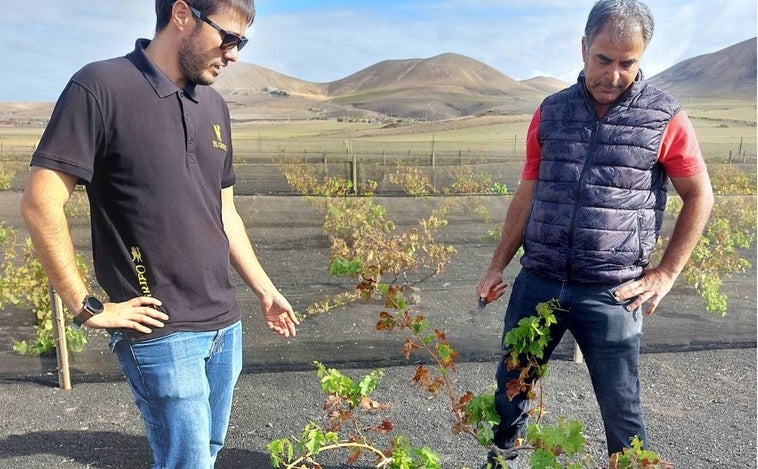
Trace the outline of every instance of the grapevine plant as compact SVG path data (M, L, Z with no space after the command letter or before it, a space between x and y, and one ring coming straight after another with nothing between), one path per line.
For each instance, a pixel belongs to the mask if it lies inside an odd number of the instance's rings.
M15 230L0 224L0 245L5 253L0 268L3 280L0 284L0 308L9 305L30 308L35 319L34 332L34 339L13 341L13 350L22 355L47 355L55 352L56 342L50 295L48 289L48 278L36 257L35 251L29 238L19 240ZM68 351L79 352L85 347L87 340L84 331L70 327L72 314L66 312L67 324L65 332ZM84 279L88 274L87 264L78 255L76 260L79 271Z
M331 247L330 273L340 276L349 273L358 278L359 287L353 291L344 292L308 307L306 314L319 314L363 298L367 300L381 283L395 283L400 278L407 281L407 273L420 271L422 279L441 273L456 251L455 247L436 241L436 235L446 224L447 207L442 207L433 211L416 225L402 232L389 217L385 208L376 202L371 196L378 183L368 180L359 191L366 196L351 196L353 185L351 181L325 176L319 179L319 174L300 165L290 165L283 168L283 172L289 184L296 190L307 197L310 204L324 213L323 231L329 239Z
M538 304L535 316L524 318L504 339L509 352L503 357L509 367L521 370L520 376L507 385L509 399L521 394L536 402L531 415L533 422L528 425L525 439L512 449L502 450L493 445L494 427L500 422L493 393L477 395L470 391L460 392L454 387L454 377L458 355L442 330L432 328L424 316L413 314L403 294L404 285L376 285L377 292L383 296L385 309L378 314L377 330L387 332L401 331L407 336L401 351L406 360L418 352L426 354L431 360L432 366L418 365L412 377L414 387L424 390L433 397L443 394L449 402L452 434L470 437L477 444L496 452L498 459L514 453L531 453L530 466L536 469L559 468L576 469L596 467L588 453L580 422L561 419L554 425L546 425L541 422L544 412L540 378L547 374L547 366L539 363L549 339L549 327L555 323L554 311L560 307L556 300ZM320 454L331 451L347 452L347 464L355 465L362 459L370 459L376 468L409 469L441 469L439 456L429 447L413 447L408 436L394 435L395 423L378 415L389 407L370 398L384 373L380 368L356 380L316 362L321 389L325 396L326 423L322 425L312 422L308 423L298 437L276 439L268 447L272 467L291 469L314 469L322 467L318 461ZM627 449L611 458L609 464L612 469L662 469L670 467L655 454L642 448L642 443L635 438ZM368 418L374 423L363 423Z
M727 296L722 290L723 279L745 272L751 267L751 262L743 255L756 241L756 183L755 174L748 176L739 167L732 165L715 165L709 168L710 177L714 192L717 196L709 221L702 235L682 273L684 280L698 292L703 299L707 311L722 316L727 314ZM668 202L666 211L674 217L681 211L682 201L679 197L671 197ZM662 238L651 262L658 263L664 248L668 243L668 238Z

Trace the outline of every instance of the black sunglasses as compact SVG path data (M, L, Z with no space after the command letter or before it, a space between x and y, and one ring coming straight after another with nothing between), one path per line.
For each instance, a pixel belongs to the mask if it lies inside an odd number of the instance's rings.
M221 50L226 52L236 47L238 51L241 51L248 41L248 38L231 33L226 31L209 19L202 13L194 7L188 5L193 14L199 19L206 23L218 31L221 36L222 40L220 47Z

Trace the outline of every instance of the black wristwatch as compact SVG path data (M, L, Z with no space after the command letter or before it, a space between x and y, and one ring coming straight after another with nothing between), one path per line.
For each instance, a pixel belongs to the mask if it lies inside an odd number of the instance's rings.
M89 295L85 297L81 310L74 316L73 322L76 328L80 327L95 315L103 312L104 306L102 302L95 296Z

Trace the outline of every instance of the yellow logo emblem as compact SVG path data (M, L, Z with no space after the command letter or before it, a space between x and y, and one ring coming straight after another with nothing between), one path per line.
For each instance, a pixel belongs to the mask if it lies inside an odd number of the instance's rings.
M140 291L145 296L152 296L147 276L147 269L144 263L140 247L136 246L133 246L129 249L135 266L135 271Z
M142 263L142 256L141 249L136 246L132 246L131 249L132 261L136 263Z
M227 145L223 141L221 131L221 126L218 124L213 124L213 128L216 138L212 141L213 147L219 149L223 151L227 151Z

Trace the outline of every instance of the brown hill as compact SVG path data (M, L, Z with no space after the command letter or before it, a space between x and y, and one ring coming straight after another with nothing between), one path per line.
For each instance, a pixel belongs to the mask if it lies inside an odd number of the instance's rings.
M756 37L755 37L715 52L695 57L681 62L650 78L650 82L682 99L688 98L703 99L745 99L756 100Z
M427 93L439 90L472 94L495 95L502 95L520 92L534 92L531 88L478 61L459 54L448 53L425 59L389 60L378 63L341 80L330 83L328 87L328 95L336 97L354 94L363 94L376 90L396 90L412 88L425 88Z
M250 63L237 63L225 70L214 85L229 102L231 114L235 120L332 118L336 117L367 118L390 116L435 120L484 114L530 114L544 97L568 85L547 76L517 81L489 66L468 57L451 53L425 59L386 60L331 83L317 83L300 80ZM651 78L651 82L681 98L746 100L756 102L756 37L715 52L686 60ZM0 106L0 122L10 125L49 118L52 103L37 104L5 103Z
M370 117L378 115L418 118L424 120L436 120L482 114L514 114L531 112L545 96L568 85L550 77L539 77L519 82L489 66L468 57L451 52L426 59L385 60L340 80L321 84L302 81L250 64L238 64L223 73L217 86L231 102L235 118L260 118L262 113L274 117L333 117L337 116ZM715 52L686 60L651 78L651 82L682 99L705 99L756 100L756 37Z
M543 91L513 79L489 66L463 55L447 53L426 59L389 60L381 62L358 72L346 78L329 84L328 91L332 103L350 107L371 110L385 115L435 120L478 114L485 112L516 113L530 112L545 95Z
M436 120L485 113L516 113L531 112L544 96L566 85L556 80L542 78L532 82L520 82L478 61L458 54L447 53L427 59L386 60L337 81L322 84L298 80L252 64L236 64L223 72L215 86L229 101L233 116L238 119L262 118L261 113L281 118L283 114L295 118L349 116L370 117L380 115Z
M557 92L569 86L567 83L551 77L540 76L525 80L521 82L537 90L541 91L547 95Z
M0 103L0 126L29 125L38 125L45 124L48 120L54 107L54 103L44 102L19 102L15 103Z
M290 77L260 66L248 63L236 63L225 69L217 79L214 87L226 95L267 93L277 90L286 90L290 94L318 99L322 99L325 95L326 85L309 82Z

